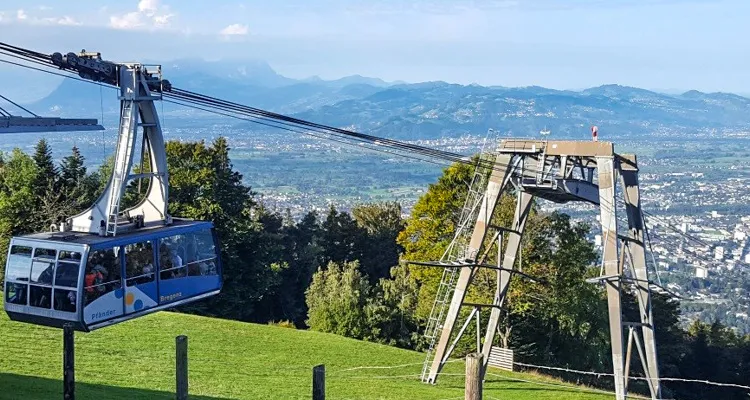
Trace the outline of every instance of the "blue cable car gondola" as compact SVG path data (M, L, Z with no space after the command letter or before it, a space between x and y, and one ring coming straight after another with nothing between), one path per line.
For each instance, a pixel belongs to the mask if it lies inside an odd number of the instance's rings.
M35 234L13 238L9 246L6 274L5 307L10 319L61 328L65 323L73 323L77 330L89 331L217 294L221 287L221 265L216 238L212 223L176 219L171 226L149 228L112 237L104 237L87 233L56 232Z
M50 231L12 238L8 251L5 278L5 309L11 319L36 324L57 327L72 324L77 330L89 331L135 318L156 311L181 305L217 294L222 288L222 272L219 247L212 223L172 218L168 213L168 175L165 146L155 105L165 85L161 78L160 69L137 64L113 64L86 53L80 54L89 61L67 68L96 68L117 73L121 105L117 147L110 181L97 201L90 208L51 227ZM125 210L119 208L128 184L135 180L147 180L148 186L139 203ZM132 171L139 128L143 131L141 138L141 167L138 174ZM148 158L148 169L143 165Z

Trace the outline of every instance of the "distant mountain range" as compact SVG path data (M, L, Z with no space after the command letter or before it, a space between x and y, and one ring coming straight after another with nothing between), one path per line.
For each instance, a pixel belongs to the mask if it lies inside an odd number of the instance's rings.
M627 86L608 85L577 91L554 90L536 86L516 88L450 84L443 82L429 82L413 84L390 82L356 75L335 80L323 80L317 77L297 80L280 75L264 62L247 62L231 61L211 62L195 59L186 59L163 64L164 75L174 86L326 124L402 139L418 139L483 133L489 128L519 136L534 135L545 126L557 137L587 137L589 125L599 125L601 134L632 135L663 133L690 134L712 130L750 130L750 99L734 94L691 91L680 94L665 94ZM105 91L103 97L98 87L66 79L48 96L28 106L41 113L69 116L98 116L103 106L105 112L115 112L117 108L114 92Z

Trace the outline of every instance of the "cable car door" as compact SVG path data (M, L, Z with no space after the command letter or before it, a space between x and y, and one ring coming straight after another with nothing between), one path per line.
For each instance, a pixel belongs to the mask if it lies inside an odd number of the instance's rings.
M155 261L155 250L153 241L145 241L124 246L125 262L125 292L124 305L126 315L143 311L158 305L157 300L157 286Z
M116 246L108 248L93 249L89 251L84 278L84 290L83 295L84 301L83 318L86 325L95 325L119 317L123 316L123 299L121 246Z

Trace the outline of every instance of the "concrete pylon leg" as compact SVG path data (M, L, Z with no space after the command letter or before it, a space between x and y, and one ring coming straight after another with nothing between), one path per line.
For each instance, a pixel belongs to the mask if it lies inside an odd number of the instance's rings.
M640 199L637 168L634 167L635 160L633 158L631 166L623 167L620 172L624 186L623 191L628 221L630 242L628 246L630 258L637 281L635 283L637 300L642 327L643 349L646 358L642 360L644 370L649 378L649 387L652 399L661 398L661 386L659 380L658 364L654 334L654 324L651 306L651 294L648 284L649 278L646 263L643 220Z
M502 153L497 155L493 170L489 180L473 230L466 254L473 258L467 261L476 263L479 254L498 201L507 183L507 176L511 169L511 155ZM452 299L444 320L439 340L434 350L434 356L427 381L434 384L443 365L443 359L447 351L456 322L469 285L477 267L462 267L453 294Z
M533 196L526 192L518 192L518 196L517 205L513 221L510 229L507 233L508 240L502 263L503 270L499 271L500 279L500 285L495 296L494 305L499 306L492 308L486 332L482 350L484 365L486 367L500 318L501 310L510 282L511 274L508 270L513 269L516 264L517 256L520 248L523 231L525 227L531 207Z
M615 195L616 173L614 166L614 157L610 156L600 157L596 157L598 174L600 220L602 227L603 264L606 276L622 277L622 272L618 262L618 248L617 225L615 202ZM619 279L612 279L607 281L606 289L607 294L610 332L615 392L617 400L625 400L626 390L624 379L623 339L621 305L621 283Z

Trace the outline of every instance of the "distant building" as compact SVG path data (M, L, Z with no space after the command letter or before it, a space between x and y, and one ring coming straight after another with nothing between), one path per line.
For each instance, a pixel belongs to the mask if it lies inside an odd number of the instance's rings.
M718 246L715 248L714 255L714 259L717 260L723 260L724 258L724 247L722 246Z
M602 243L602 236L600 235L595 235L594 242L595 246L597 247L601 247Z
M719 218L721 215L717 212L719 211L711 211L711 214L712 218Z
M734 240L737 241L741 241L745 240L746 236L747 236L745 232L741 231L735 231L734 234Z
M703 279L707 278L708 274L708 272L707 268L700 266L696 266L695 274L696 278L703 278Z

